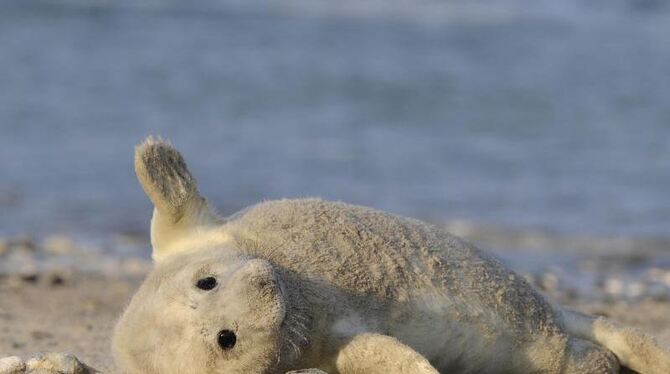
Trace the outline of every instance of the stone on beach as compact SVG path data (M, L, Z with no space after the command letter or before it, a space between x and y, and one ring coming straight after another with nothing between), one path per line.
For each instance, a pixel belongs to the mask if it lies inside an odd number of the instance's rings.
M51 235L44 240L43 245L43 250L49 253L61 255L71 253L75 250L75 246L73 240L69 237L65 235Z
M76 357L70 354L62 353L49 353L41 355L42 354L30 359L26 364L27 373L36 372L34 373L83 374L95 373L95 371L79 361Z
M1 256L7 252L8 252L9 248L10 247L8 242L5 240L1 238L0 239L0 256Z
M0 374L16 374L25 372L26 365L20 357L14 356L10 356L8 357L0 358Z

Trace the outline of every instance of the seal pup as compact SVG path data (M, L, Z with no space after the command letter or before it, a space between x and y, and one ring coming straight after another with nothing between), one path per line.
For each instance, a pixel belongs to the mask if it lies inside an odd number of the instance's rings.
M136 148L135 167L139 181L155 207L151 224L151 239L155 266L131 301L115 329L113 344L117 364L128 373L244 373L273 374L311 367L333 374L382 373L619 373L620 365L641 373L670 374L670 355L650 337L603 319L584 315L550 304L520 276L502 266L496 259L466 242L430 224L358 206L315 199L299 199L262 202L225 219L216 215L202 196L180 153L167 142L150 137Z

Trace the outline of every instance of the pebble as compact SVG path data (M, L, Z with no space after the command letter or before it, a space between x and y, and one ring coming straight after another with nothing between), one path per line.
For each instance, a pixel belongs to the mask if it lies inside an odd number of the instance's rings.
M17 374L25 372L26 365L20 357L14 356L7 356L9 357L0 358L0 374Z
M626 291L628 297L635 298L641 297L642 296L646 294L647 288L645 284L641 282L637 281L636 281L629 284Z
M17 250L34 251L37 247L35 243L33 238L29 236L19 236L9 240L9 245L12 249Z
M71 238L65 235L51 235L46 238L43 243L43 250L46 252L59 255L71 253L76 249L74 244Z
M26 366L29 372L32 371L43 373L74 374L86 374L95 372L81 362L73 355L64 353L48 353L39 355L27 361Z
M51 286L60 286L64 284L65 282L65 278L62 274L56 273L51 273L49 276L49 282Z
M9 273L33 273L37 271L36 260L33 251L21 250L14 250L12 247L0 262L0 270Z
M540 285L544 290L551 291L557 291L559 288L560 281L557 275L550 272L543 274L541 279L540 280Z
M604 287L605 292L611 295L619 295L623 294L624 288L624 283L621 279L615 278L609 278L605 280Z
M34 272L25 272L19 275L20 279L25 282L28 283L36 283L40 280L40 276L36 271Z

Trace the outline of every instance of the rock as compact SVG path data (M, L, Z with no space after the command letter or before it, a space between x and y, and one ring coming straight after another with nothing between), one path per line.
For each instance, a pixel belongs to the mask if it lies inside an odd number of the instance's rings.
M20 279L25 282L28 283L36 283L39 281L40 275L35 271L31 271L29 272L25 272L19 275Z
M63 353L47 353L45 354L41 354L31 359L26 363L27 373L52 374L91 374L97 372L81 362L74 355Z
M627 296L633 298L637 298L642 296L646 293L647 289L646 285L641 282L637 281L630 283L627 287L626 291Z
M560 281L557 275L551 272L548 272L544 274L540 280L540 284L541 288L547 291L558 291L558 290L560 286Z
M615 278L609 278L605 280L604 287L605 292L611 295L619 295L623 294L625 285L623 281L621 279Z
M26 366L22 359L16 356L10 356L8 357L0 358L0 374L17 374L25 372Z
M37 260L33 251L19 250L10 249L10 251L5 255L0 263L0 269L10 274L18 274L22 275L29 274L35 274L38 272L37 265Z
M9 249L9 244L6 240L2 239L0 239L0 256L1 256L6 253Z
M37 248L34 239L30 236L19 236L14 238L9 241L9 246L14 250L33 251Z
M44 251L51 253L60 255L65 254L71 253L75 250L75 246L71 238L67 236L63 235L53 235L46 238L43 243L43 247Z
M60 286L64 284L66 280L64 276L63 275L59 273L54 272L49 274L49 284L52 286Z

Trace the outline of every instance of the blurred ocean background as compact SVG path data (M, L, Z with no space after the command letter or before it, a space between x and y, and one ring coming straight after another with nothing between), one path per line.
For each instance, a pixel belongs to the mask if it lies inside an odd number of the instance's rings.
M147 233L151 208L133 175L132 147L150 133L169 139L183 152L207 197L226 215L262 199L314 196L360 204L436 222L458 222L497 228L582 236L668 237L670 226L670 4L659 0L606 0L321 1L3 0L0 6L0 235L67 233L76 236L104 236L113 233Z

